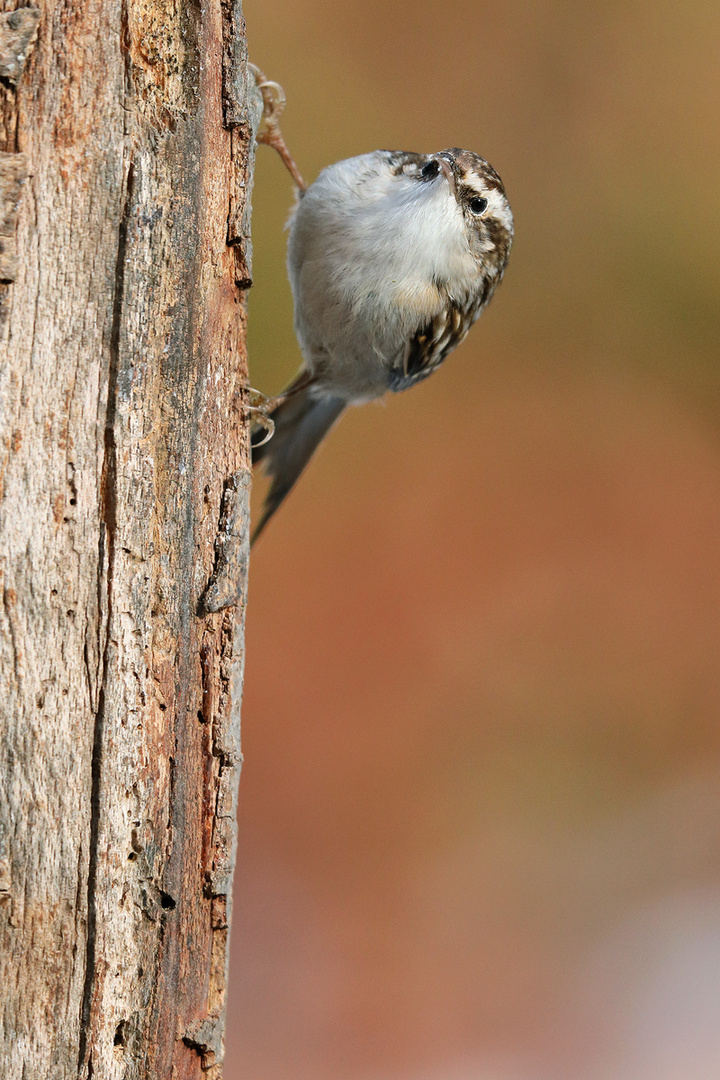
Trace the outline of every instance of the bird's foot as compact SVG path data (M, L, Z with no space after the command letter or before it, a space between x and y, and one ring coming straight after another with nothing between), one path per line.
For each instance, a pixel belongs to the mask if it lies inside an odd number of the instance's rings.
M259 442L254 444L255 447L262 446L272 438L275 430L275 423L270 415L282 399L278 397L269 397L252 388L247 387L248 403L247 408L252 421L264 429L266 433L263 439Z
M287 147L279 127L279 117L285 107L286 99L284 91L278 83L267 79L261 70L253 64L247 65L254 76L258 88L263 98L263 119L266 127L256 136L257 143L265 143L277 151L300 191L305 191L307 187Z

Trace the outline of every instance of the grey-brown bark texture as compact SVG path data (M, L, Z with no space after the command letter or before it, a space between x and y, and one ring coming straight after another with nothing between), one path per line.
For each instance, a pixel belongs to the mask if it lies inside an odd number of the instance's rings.
M0 0L0 271L2 302L0 369L0 774L1 1076L40 1080L218 1076L221 1058L230 892L234 858L248 485L243 290L250 283L246 195L250 178L256 102L248 112L244 25L238 0L35 0L35 6Z

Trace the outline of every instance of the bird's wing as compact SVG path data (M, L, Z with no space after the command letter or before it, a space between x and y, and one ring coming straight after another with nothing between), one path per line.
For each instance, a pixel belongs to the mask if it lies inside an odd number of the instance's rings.
M396 392L404 390L426 378L438 368L453 349L459 345L467 334L476 316L477 304L464 309L450 303L444 310L417 329L408 342L400 358L400 362L391 369L391 389Z

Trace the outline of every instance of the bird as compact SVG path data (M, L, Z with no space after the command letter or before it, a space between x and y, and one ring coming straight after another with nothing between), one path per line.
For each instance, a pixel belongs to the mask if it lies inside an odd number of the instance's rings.
M503 279L513 239L513 215L500 177L486 159L471 151L454 147L431 154L380 149L331 164L306 188L297 173L298 198L289 223L287 266L294 303L294 327L304 361L298 375L282 393L254 410L260 423L251 436L253 466L262 464L271 482L253 538L254 543L297 481L319 444L347 408L408 389L430 376L464 339Z

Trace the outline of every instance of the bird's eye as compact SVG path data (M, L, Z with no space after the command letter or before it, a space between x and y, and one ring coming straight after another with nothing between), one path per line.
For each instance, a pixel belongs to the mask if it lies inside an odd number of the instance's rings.
M421 169L421 175L425 178L434 178L438 173L440 169L439 163L435 160L431 160Z
M481 197L475 197L469 201L469 209L475 214L480 215L488 208L488 199Z

